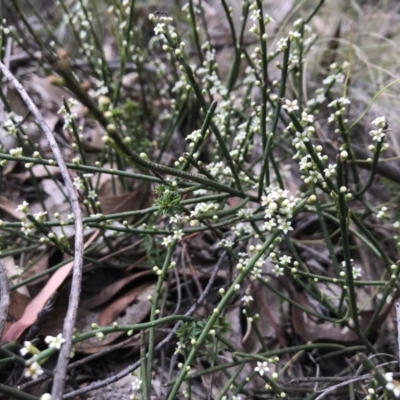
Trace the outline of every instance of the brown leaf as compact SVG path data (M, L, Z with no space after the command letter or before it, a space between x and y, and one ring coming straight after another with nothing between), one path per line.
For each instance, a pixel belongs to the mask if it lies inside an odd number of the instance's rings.
M100 326L104 326L114 321L128 306L134 302L143 291L153 284L149 283L146 283L132 289L128 292L120 297L115 301L113 302L101 312L98 319Z
M20 220L24 215L25 214L21 211L16 211L17 205L14 201L9 200L2 196L0 196L0 209L2 210L11 216L15 219Z
M88 300L86 304L91 310L104 304L113 298L116 294L120 292L130 283L144 276L152 274L152 271L143 271L138 273L119 280L116 282L107 286L97 295Z
M57 175L61 174L60 173L59 167L55 166L47 166L39 164L35 164L31 169L33 175L37 178L42 178L49 177ZM18 179L22 183L31 178L31 173L28 171L27 171L20 173L10 174L11 177Z
M124 309L125 313L115 318L114 321L121 325L131 324L130 325L141 323L151 310L151 304L148 300L148 296L154 294L155 284L149 284L148 286L143 288L136 298L135 302ZM101 342L95 337L76 344L76 351L82 352L88 354L92 354L99 351L99 346L103 348L108 346L126 334L123 332L115 332L117 333L108 334ZM92 329L91 324L99 319L99 313L89 309L84 302L78 312L76 327L79 332L84 332Z
M39 294L32 299L26 308L21 318L17 322L13 323L8 331L6 331L1 341L3 342L14 341L18 339L25 330L33 324L36 320L39 312L42 310L46 303L52 295L60 286L64 281L70 272L73 266L73 260L57 270L50 278ZM87 248L99 234L97 230L85 244L84 248Z
M22 274L21 279L23 280L27 279L47 270L49 263L50 255L53 253L49 251L45 254L31 267ZM38 279L34 282L35 285L40 282L47 278L43 277ZM35 255L36 254L32 254L32 259Z
M148 201L144 202L147 204L143 204L143 198L142 194L146 194L141 191L136 191L132 192L119 194L103 195L98 197L100 202L103 214L109 214L130 211L136 210L148 206ZM149 196L146 197L149 198Z
M292 305L292 321L295 332L307 342L319 341L323 341L348 344L355 344L360 342L360 339L356 333L347 327L336 326L331 322L323 322L321 323L302 310ZM370 332L371 335L379 328L389 313L397 297L398 296L393 296L392 302L385 307L377 319ZM375 310L374 309L361 311L359 314L359 320L360 328L363 332L368 327ZM305 308L310 308L308 303L304 295L293 290L290 297L295 301Z

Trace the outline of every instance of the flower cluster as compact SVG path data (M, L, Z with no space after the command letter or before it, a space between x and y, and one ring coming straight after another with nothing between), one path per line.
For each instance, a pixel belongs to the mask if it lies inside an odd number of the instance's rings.
M259 251L260 244L256 246L250 246L249 248L250 254L244 253L243 252L238 254L239 258L238 262L236 266L236 269L240 272L244 267L250 260L252 255L252 253ZM250 272L252 276L252 279L257 279L262 277L262 268L266 261L266 257L262 254L258 259L257 261ZM246 296L241 300L245 299L249 301L251 296L246 297Z
M164 237L162 241L162 245L168 248L172 246L175 241L177 241L181 240L184 234L183 233L182 229L176 229L173 234L168 236Z
M17 134L18 128L22 121L23 121L23 117L22 117L18 115L13 112L9 112L4 122L1 123L2 128L3 126L5 136L14 136Z
M352 268L352 273L353 279L361 278L362 274L361 268L357 267L354 266L354 261L352 258L350 261ZM341 263L342 268L346 268L346 263L347 262L343 261ZM344 271L340 274L343 278L346 275Z
M249 31L257 35L260 35L259 24L261 20L265 24L263 25L267 25L271 22L275 22L274 21L270 16L269 14L265 14L262 18L261 12L260 8L259 10L256 0L250 6L249 8L251 11L250 19L255 23L250 27ZM263 40L267 39L263 36Z
M292 259L290 256L284 255L278 258L276 252L272 252L270 255L270 259L274 266L272 270L272 273L277 277L283 276L285 267L287 267L292 263Z
M307 149L306 143L308 143L315 133L315 127L306 125L313 122L313 117L305 112L303 110L301 122L303 128L302 132L296 131L292 123L286 128L295 132L295 137L293 141L295 147L297 151L293 158L295 160L299 161L299 165L303 181L307 184L320 182L324 188L327 185L324 178L328 178L336 175L336 164L330 164L323 170L324 176L321 172L319 167ZM319 145L316 146L312 145L315 156L317 156L322 165L326 164L328 160L328 155L322 155L323 146Z
M385 385L386 390L387 390L393 393L393 394L396 398L400 398L400 382L395 380L393 380L393 373L389 372L390 373L386 373L384 376L387 382L386 387Z
M71 98L67 100L67 107L63 104L57 112L57 114L63 115L64 123L63 129L66 129L71 128L72 125L77 118L78 116L77 114L71 111L72 107L78 104L78 102L74 99Z
M265 217L266 221L263 226L265 230L270 231L275 228L283 231L284 234L293 229L291 226L290 220L293 216L293 212L299 200L292 196L290 196L288 191L272 186L267 189L267 195L262 196L261 203L265 208Z
M45 341L48 345L49 348L53 348L59 350L60 350L61 347L63 343L65 343L66 340L63 338L61 333L57 335L57 337L50 336L46 336Z
M197 74L201 77L201 81L203 86L210 94L212 96L218 95L225 99L228 94L228 90L227 88L220 79L217 73L218 65L215 59L215 49L208 49L206 53L206 59L203 63L203 66L197 70Z
M335 111L333 114L332 113L328 119L329 124L330 123L336 121L338 121L343 116L346 111L346 106L350 104L351 102L348 98L343 97L334 100L327 106L334 109Z
M379 128L376 130L372 130L368 133L374 141L381 142L385 136L385 134L387 130L387 124L386 119L384 116L380 117L379 117L372 121L372 124L377 126Z
M382 206L380 211L377 214L377 218L380 220L387 220L389 218L388 213L388 208L386 206Z
M143 381L140 379L135 375L133 375L131 384L133 395L135 395L140 391Z
M218 209L219 207L217 203L212 203L200 202L195 205L195 209L190 212L190 216L194 218L198 218L198 217L207 215L215 213Z
M35 361L30 363L28 360L28 366L25 371L24 376L28 378L36 379L44 373L44 372L39 363ZM49 348L53 348L59 350L61 346L65 341L60 332L57 337L47 336L44 341L49 345ZM32 355L36 355L40 353L37 347L33 345L30 341L25 341L23 347L19 351L21 356Z

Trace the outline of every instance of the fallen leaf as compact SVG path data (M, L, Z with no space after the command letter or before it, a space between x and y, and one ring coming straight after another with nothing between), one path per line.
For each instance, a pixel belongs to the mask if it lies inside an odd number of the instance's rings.
M153 284L148 282L132 289L128 292L117 299L104 309L100 314L98 319L100 326L104 326L109 324L116 320L117 317L130 305L135 301L142 292Z
M14 219L19 220L25 215L22 211L16 210L18 205L14 202L5 198L6 197L0 196L0 209L2 210L14 218Z
M8 317L5 323L5 328L3 333L8 331L14 322L21 318L27 306L31 300L30 297L17 291L11 291L10 294L10 302L8 310Z
M131 325L139 323L143 321L149 313L151 308L151 304L148 300L148 295L154 295L155 284L150 284L146 287L145 287L137 297L134 303L126 307L123 315L116 317L114 321L121 325ZM106 335L104 339L100 341L95 337L89 339L82 342L77 343L75 347L76 351L88 354L96 353L101 348L103 349L126 334L125 332L118 332ZM92 311L86 306L86 302L83 302L78 312L76 327L79 332L85 332L91 330L92 323L99 320L99 311Z
M14 257L10 256L7 256L1 260L2 264L3 264L6 275L9 280L10 281L11 276L18 276L18 273L15 262ZM22 286L17 288L16 291L28 297L29 298L31 297L29 292L26 286ZM12 281L14 282L12 283L17 283L18 281L23 279L22 277L18 277Z
M10 341L16 341L26 329L32 325L36 320L39 312L42 310L46 303L52 295L61 285L69 274L75 261L72 261L57 270L50 278L39 294L32 299L26 308L21 318L17 322L13 323L8 331L6 331L1 341L3 343ZM85 249L96 239L100 231L96 231L89 240L85 243L84 247Z
M130 283L144 276L153 274L153 272L149 270L150 271L143 271L138 273L119 280L116 282L107 286L97 295L88 300L87 305L91 310L102 305L106 303L112 299L115 295L119 293Z
M144 208L149 205L149 201L145 199L144 200L142 195L146 195L146 191L136 191L132 192L119 194L105 195L97 197L100 202L103 215L104 214L108 214L124 212L136 210L140 208ZM149 199L149 196L146 197Z

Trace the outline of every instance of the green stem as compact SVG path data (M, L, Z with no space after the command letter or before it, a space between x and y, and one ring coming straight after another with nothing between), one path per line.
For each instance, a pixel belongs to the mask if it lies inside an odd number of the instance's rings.
M263 245L260 251L253 255L246 265L233 282L230 287L221 300L208 320L206 325L198 338L192 348L171 391L168 397L168 400L175 400L179 389L187 374L200 348L209 334L214 324L220 316L222 312L242 282L254 267L259 258L263 255L268 255L272 250L274 241L279 235L281 231L275 231Z
M353 274L353 267L351 259L348 234L348 225L350 221L349 215L350 211L347 206L345 193L343 193L340 189L343 185L343 164L339 155L337 158L337 184L339 189L338 194L338 210L342 244L343 253L345 264L347 284L350 296L348 303L351 312L354 325L354 329L357 334L361 334L360 326L358 316L357 300L355 290Z
M162 287L164 283L169 269L171 265L171 261L177 241L178 240L174 240L171 244L165 257L164 262L162 269L157 271L157 273L159 276L154 293L151 300L152 305L150 315L150 322L156 321L157 314L161 311L157 308L160 306L159 302L162 290ZM153 363L155 342L155 326L153 325L149 330L148 358L147 361L147 373L148 381L144 383L148 385L148 393L151 393L151 380Z

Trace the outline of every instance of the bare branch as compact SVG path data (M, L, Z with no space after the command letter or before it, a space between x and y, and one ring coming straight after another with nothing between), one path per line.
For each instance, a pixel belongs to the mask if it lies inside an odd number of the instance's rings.
M52 392L52 400L59 400L62 398L72 342L72 337L76 319L81 288L83 257L83 230L82 215L79 203L79 199L71 178L53 134L47 123L36 106L23 87L4 64L0 62L0 69L6 79L10 81L18 92L37 122L47 139L54 155L56 161L60 169L69 197L73 214L75 219L75 238L74 263L71 289L68 308L63 328L63 336L66 341L61 349L55 371Z
M9 303L10 302L8 282L6 274L4 270L4 266L0 260L0 337L2 335L7 317L8 313Z

